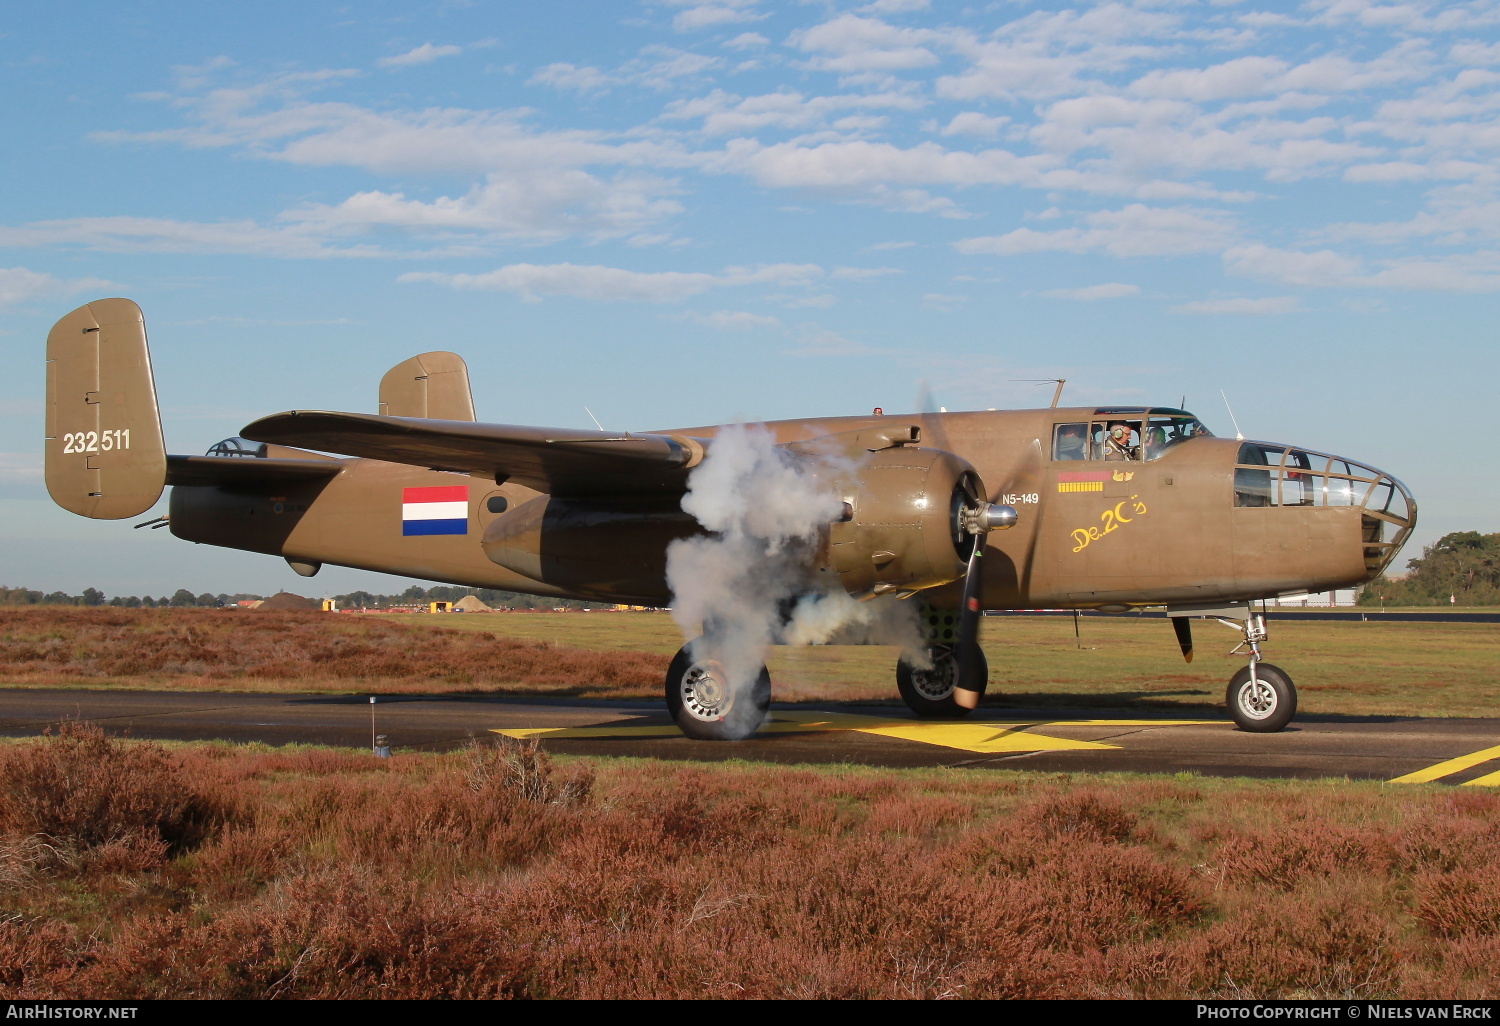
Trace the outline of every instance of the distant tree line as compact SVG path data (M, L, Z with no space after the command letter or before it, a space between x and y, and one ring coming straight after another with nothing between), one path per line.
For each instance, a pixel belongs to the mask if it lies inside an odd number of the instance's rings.
M456 601L473 593L487 605L497 608L529 609L576 608L608 608L607 604L574 600L540 597L505 591L448 586L421 587L413 585L398 595L375 594L363 590L333 597L340 608L389 608L422 605L432 601ZM195 594L180 588L171 597L133 596L108 597L100 589L86 588L79 596L57 591L46 593L38 590L0 586L0 606L62 605L71 606L101 606L131 608L189 607L212 608L231 606L240 601L261 599L266 596L247 593Z
M526 609L581 608L609 608L609 604L577 600L535 596L520 593L490 589L475 589L458 586L436 586L425 588L413 585L398 595L375 594L361 590L333 597L340 608L389 608L423 604L433 601L456 602L468 595L474 595L487 605L496 608Z
M59 591L45 593L38 590L0 586L0 606L57 605L82 606L104 606L130 608L181 607L198 607L215 608L231 605L241 600L262 598L258 595L221 593L217 595L206 593L195 595L186 589L178 589L171 597L133 596L120 596L108 597L99 589L87 588L78 596Z
M1422 555L1407 561L1408 574L1400 579L1379 578L1366 587L1360 597L1361 605L1379 605L1383 600L1385 605L1448 605L1451 597L1455 605L1500 605L1500 533L1482 534L1476 531L1449 533L1423 549Z

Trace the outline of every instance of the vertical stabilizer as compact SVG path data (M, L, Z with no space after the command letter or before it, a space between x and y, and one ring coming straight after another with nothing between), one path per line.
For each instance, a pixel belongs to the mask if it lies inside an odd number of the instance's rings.
M393 367L380 382L378 413L383 416L474 422L475 417L466 365L461 357L451 352L430 352L413 357Z
M167 466L142 314L136 303L119 298L96 301L72 311L55 324L47 339L45 449L45 479L50 495L58 505L76 514L97 519L120 519L138 515L156 503L164 487Z

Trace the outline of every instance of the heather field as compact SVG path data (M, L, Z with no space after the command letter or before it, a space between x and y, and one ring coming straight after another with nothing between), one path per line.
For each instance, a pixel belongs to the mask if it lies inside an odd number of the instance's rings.
M0 609L0 685L335 692L548 694L600 698L655 698L680 634L666 613L504 613L430 616L243 612L222 610L32 607ZM991 669L990 705L1147 707L1196 713L1222 706L1224 683L1244 660L1227 654L1239 635L1212 622L1196 623L1197 659L1185 665L1165 621L1129 617L1084 617L1076 639L1072 617L986 618L984 639ZM1293 674L1305 713L1350 715L1493 716L1500 707L1500 630L1495 625L1275 620L1266 656ZM830 647L773 650L769 661L779 701L894 702L894 648Z
M731 763L689 766L634 760L548 760L545 753L515 742L382 760L346 751L113 741L87 725L67 725L61 735L0 745L0 995L8 999L262 997L1490 997L1500 995L1500 795L1437 787L923 770L807 769Z
M538 638L513 638L498 632L413 627L412 621L437 618L286 612L247 612L226 610L25 607L0 609L0 686L68 686L182 689L200 691L378 691L382 693L516 693L620 697L659 692L667 661L650 653L577 647ZM494 616L485 619L498 627L507 617Z

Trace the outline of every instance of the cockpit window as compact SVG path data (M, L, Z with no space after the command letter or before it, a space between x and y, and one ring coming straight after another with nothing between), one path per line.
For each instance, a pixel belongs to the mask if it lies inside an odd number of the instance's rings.
M241 437L235 436L221 441L215 444L208 449L206 454L212 456L220 456L262 458L266 456L266 444L252 441Z
M1174 446L1194 437L1211 436L1211 432L1193 415L1184 411L1166 410L1153 410L1149 418L1144 441L1144 460L1158 459Z
M1130 408L1097 409L1092 422L1059 424L1054 427L1053 456L1054 461L1094 460L1111 462L1156 460L1172 447L1191 438L1212 435L1193 414L1181 410Z

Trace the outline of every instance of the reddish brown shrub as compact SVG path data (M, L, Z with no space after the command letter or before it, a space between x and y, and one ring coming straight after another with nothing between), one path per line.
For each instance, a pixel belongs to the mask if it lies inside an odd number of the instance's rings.
M1188 993L1241 998L1347 998L1391 993L1399 966L1396 928L1371 887L1350 881L1317 892L1282 895L1242 907L1185 944L1186 965L1192 970L1186 981Z
M199 841L226 813L222 801L194 786L158 744L121 742L107 737L101 728L90 724L64 720L56 732L34 742L0 748L0 830L10 834L39 835L82 848L99 848L98 857L116 866L153 864L169 850L181 850Z
M1111 796L1088 790L1077 790L1065 794L1047 796L1028 808L1027 815L1045 837L1058 839L1110 842L1118 842L1130 839L1137 825L1137 818L1126 810Z
M1440 936L1453 937L1463 934L1500 935L1500 866L1491 863L1464 870L1445 873L1428 873L1418 876L1415 889L1416 917L1430 930Z
M19 914L0 918L0 995L11 1000L55 997L54 987L66 986L76 972L80 959L77 949L80 942L75 930L62 922L29 920Z
M1268 831L1249 833L1222 832L1213 860L1223 879L1259 883L1287 890L1295 888L1308 878L1327 877L1336 873L1384 874L1394 858L1389 838L1385 834L1365 829L1298 823Z

